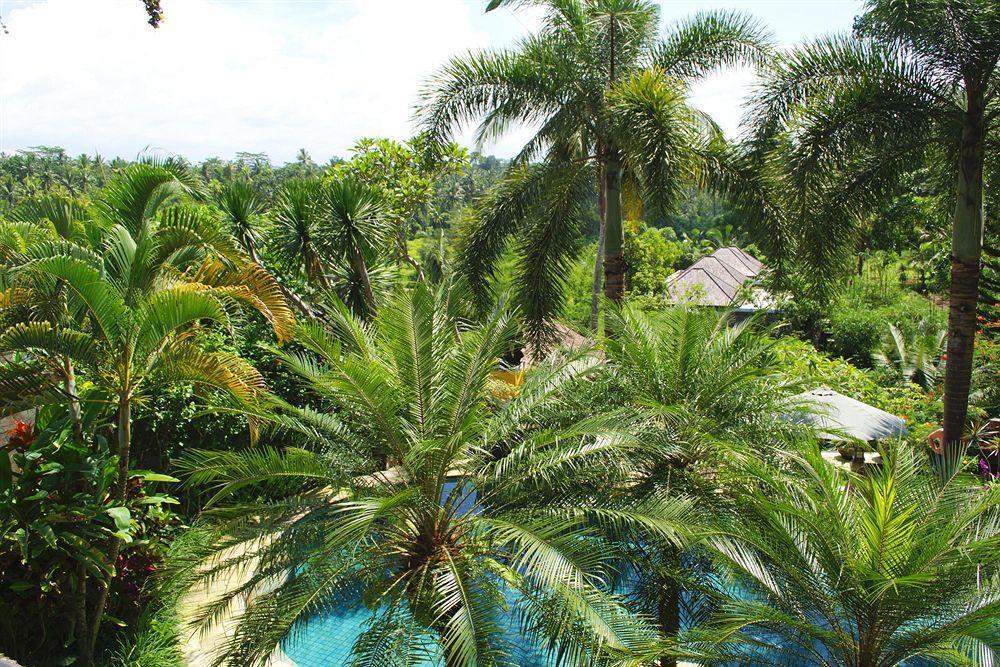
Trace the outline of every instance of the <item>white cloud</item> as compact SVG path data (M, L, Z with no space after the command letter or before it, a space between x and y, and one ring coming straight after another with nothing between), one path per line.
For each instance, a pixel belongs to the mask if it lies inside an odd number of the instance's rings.
M504 8L483 16L483 0L163 0L167 18L158 31L149 28L140 0L0 0L0 14L10 34L0 34L0 152L38 145L62 145L72 153L98 151L106 155L133 156L148 146L198 159L213 155L229 157L238 151L265 151L278 161L291 160L299 147L305 147L319 161L342 154L361 136L408 137L414 132L411 116L422 82L452 55L472 49L503 46L540 25L540 12ZM825 0L813 22L787 12L792 0L673 0L664 6L665 24L705 6L767 10L766 21L784 29L785 40L850 20L858 0ZM743 111L741 104L754 79L750 71L719 72L693 87L692 102L715 118L731 137L736 134ZM483 149L507 156L516 152L529 135L524 128Z
M96 150L129 156L149 145L195 158L238 151L265 150L278 160L290 159L301 145L319 159L344 153L355 140L366 135L405 137L412 133L411 114L422 80L452 54L489 45L490 35L473 27L472 12L482 10L462 0L435 0L434 4L399 0L363 0L335 6L341 20L319 13L313 23L292 11L311 8L304 4L219 3L206 0L176 0L165 4L168 18L157 32L148 27L138 0L46 0L3 13L10 34L0 36L0 151L40 144L66 146L71 152Z

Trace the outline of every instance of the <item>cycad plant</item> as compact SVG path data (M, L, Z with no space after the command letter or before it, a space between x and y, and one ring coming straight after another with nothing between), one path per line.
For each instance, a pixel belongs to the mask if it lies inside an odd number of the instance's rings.
M881 366L893 368L904 382L916 384L925 389L932 389L939 380L939 368L944 347L946 332L943 328L936 328L933 322L925 319L920 321L912 335L908 336L893 324L888 324L888 333L882 349L873 353L873 360Z
M206 352L198 343L198 331L208 326L232 327L241 302L257 309L271 322L280 340L291 334L292 316L270 276L257 265L248 262L231 240L203 210L180 203L185 188L171 169L151 164L136 164L127 168L102 194L95 221L84 223L90 244L55 237L30 244L8 263L13 288L30 287L38 294L37 284L51 283L68 305L65 317L18 321L0 332L0 354L25 353L43 367L41 373L35 363L21 367L20 387L35 385L40 396L48 384L64 376L66 359L81 367L104 394L109 396L116 412L118 476L111 496L120 503L125 498L129 473L133 405L145 398L153 381L193 383L226 392L243 402L252 402L264 388L260 375L242 359L225 351ZM108 592L108 580L99 580L79 650L82 661L89 662L99 632ZM121 540L113 537L106 562L115 563Z
M690 83L722 66L761 62L768 52L765 35L750 18L733 13L700 13L659 38L659 8L642 0L554 0L536 3L544 8L543 28L509 50L475 53L454 58L428 83L418 115L430 138L443 141L466 122L479 121L477 140L492 140L521 122L538 126L538 130L515 158L502 184L484 201L463 248L462 268L479 300L485 299L491 276L510 239L516 239L519 302L534 338L543 337L545 321L559 311L567 265L581 238L581 231L596 198L601 223L591 322L595 328L603 265L604 294L619 302L624 292L626 268L623 253L623 206L641 201L654 209L667 210L711 167L712 144L722 138L712 121L686 103ZM491 9L506 3L501 0L490 4Z
M1000 487L983 488L981 479L962 474L946 479L933 472L925 456L903 444L883 449L883 465L867 468L864 477L846 473L826 463L815 447L786 461L784 471L755 466L747 471L760 485L731 508L731 523L722 530L715 541L720 575L711 582L720 607L713 621L691 636L692 643L736 664L783 664L808 666L869 667L905 664L993 665L1000 651Z
M997 120L1000 101L1000 4L975 0L868 0L855 25L854 36L823 38L782 56L768 72L753 112L755 141L767 144L784 130L792 130L790 160L797 191L827 189L833 179L832 192L846 207L874 182L885 183L885 192L914 166L934 162L950 172L956 196L952 227L948 338L944 401L944 440L957 449L966 420L976 327L977 299L983 241L984 167L988 158L987 140ZM823 224L810 224L808 214L800 217L809 235L803 247L815 273L850 260L864 216L818 217Z
M517 330L502 301L480 325L470 328L452 316L447 298L421 285L394 298L367 324L342 307L329 314L328 328L310 323L298 338L307 353L281 353L286 364L301 375L327 409L287 410L276 420L286 433L307 434L307 447L234 453L204 452L191 455L183 464L195 483L216 485L218 493L203 517L217 537L200 551L193 550L186 569L197 580L227 579L238 583L219 593L195 614L200 623L222 622L230 612L233 631L218 655L218 664L259 665L283 639L305 630L312 618L363 602L372 610L371 624L354 646L356 665L417 664L424 657L451 666L518 665L517 637L562 655L563 665L616 659L619 664L643 664L657 645L655 629L626 610L621 599L606 589L614 563L600 536L642 530L664 540L679 540L685 531L689 502L654 494L639 502L573 503L572 498L589 481L628 477L630 453L642 444L628 435L629 419L618 411L582 420L557 420L562 402L592 367L579 361L533 370L516 396L505 402L491 397L488 380ZM234 605L252 593L244 611ZM541 493L553 501L533 502Z
M639 502L648 494L670 493L696 498L706 512L719 501L718 491L726 486L727 468L732 461L753 457L772 458L776 449L783 449L803 433L782 417L788 411L795 386L786 379L774 350L775 340L753 320L731 326L726 315L692 307L676 307L650 317L628 306L608 310L606 324L609 337L605 344L608 369L615 397L638 408L648 447L636 455L633 462L632 484L621 492ZM683 581L689 577L681 543L649 539L631 541L626 568L635 579L633 597L639 609L656 619L661 633L668 639L677 637L684 617L695 623L699 619L698 596L682 595ZM670 654L661 657L660 666L677 664Z

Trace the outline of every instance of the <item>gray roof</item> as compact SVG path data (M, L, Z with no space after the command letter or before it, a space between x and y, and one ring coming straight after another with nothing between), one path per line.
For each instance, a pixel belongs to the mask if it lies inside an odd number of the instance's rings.
M796 396L803 409L792 416L794 421L811 424L819 430L823 437L830 440L858 439L865 441L871 441L894 437L905 436L908 432L905 421L899 417L839 393L827 387L820 387Z
M762 293L752 298L753 304L741 304L736 302L745 284L752 283L763 268L763 264L744 250L733 246L716 249L712 254L701 258L686 269L674 273L666 279L666 289L671 300L690 302L698 305L718 307L741 306L750 306L756 307L771 300L769 296L761 290L755 290Z

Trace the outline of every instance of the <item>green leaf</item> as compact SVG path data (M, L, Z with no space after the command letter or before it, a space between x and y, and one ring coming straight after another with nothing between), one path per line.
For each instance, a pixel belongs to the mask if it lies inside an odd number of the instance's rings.
M106 510L107 514L114 520L116 528L120 533L128 530L131 524L131 514L127 507L113 507Z
M54 530L48 523L40 522L36 522L32 524L32 526L36 533L40 535L50 547L55 548L57 545L57 539Z
M174 477L168 475L147 470L135 470L131 472L131 476L137 476L148 482L180 483L180 480Z
M148 496L138 501L138 504L142 505L163 504L179 504L179 501L175 498L168 496Z

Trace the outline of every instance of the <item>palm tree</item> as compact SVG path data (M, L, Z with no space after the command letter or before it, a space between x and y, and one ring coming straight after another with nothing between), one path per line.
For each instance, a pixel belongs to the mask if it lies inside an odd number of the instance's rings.
M655 630L625 610L621 599L605 589L613 559L597 545L599 531L611 534L640 529L661 539L678 539L686 529L687 501L652 494L641 504L606 499L601 507L568 501L584 481L628 476L630 454L640 444L628 434L629 419L619 413L560 424L550 417L592 366L577 362L534 371L514 398L500 403L490 395L489 378L517 330L502 300L481 325L467 329L456 316L447 289L436 294L422 284L397 295L367 324L341 305L328 314L328 326L304 324L298 339L310 354L280 353L285 363L300 375L330 410L284 408L277 422L283 432L305 434L309 449L195 453L182 463L194 482L217 486L214 504L252 485L265 500L235 500L204 512L218 537L177 567L200 580L250 565L243 582L208 602L197 615L206 624L262 582L277 582L273 590L254 597L234 620L232 637L222 648L220 664L259 665L281 640L326 611L364 602L373 612L374 622L353 647L358 665L385 664L404 657L385 653L390 642L413 656L441 655L446 666L514 664L512 631L561 651L566 664L582 664L586 656L643 664L657 647ZM543 505L532 501L541 489L557 498ZM518 630L508 628L508 612L519 621Z
M841 171L840 165L849 165L845 197L872 179L892 181L894 177L927 160L939 160L952 170L956 197L952 229L948 338L944 401L944 440L958 449L966 419L976 327L976 306L983 238L983 177L986 139L1000 112L1000 79L996 68L1000 57L1000 5L976 0L923 0L901 3L890 0L868 0L855 25L855 36L824 38L780 57L765 78L764 88L752 113L758 142L766 143L785 128L794 128L793 165L798 184L823 184L825 173ZM820 261L837 261L855 248L850 240L860 220L856 216L832 225L815 225L809 244Z
M384 200L377 190L361 183L351 175L325 179L295 179L286 184L277 197L274 212L276 253L286 264L299 268L309 280L325 291L332 290L330 261L343 263L348 284L355 282L361 287L362 299L351 301L355 311L369 315L375 312L377 304L372 284L370 267L384 257L392 230Z
M939 366L944 348L946 331L935 327L933 322L925 319L918 323L916 331L909 338L893 324L888 325L889 331L883 350L873 354L873 360L881 366L895 368L904 382L917 384L925 389L930 389L937 383L939 375Z
M251 261L263 267L263 263L258 250L261 244L261 237L270 231L266 215L267 205L264 199L249 182L242 180L234 180L224 185L216 197L216 204L222 212L232 235L247 254ZM301 297L275 277L276 282L286 300L297 308L306 317L314 316L314 309Z
M37 320L13 324L0 333L0 353L26 352L61 371L65 357L86 368L97 385L112 397L116 409L118 474L112 498L120 502L126 497L131 445L132 407L146 396L152 381L194 383L225 392L246 403L255 399L264 388L260 375L242 359L225 351L205 352L198 343L197 331L210 323L225 328L232 326L232 307L241 301L258 310L272 323L280 341L290 335L292 317L271 277L258 266L247 262L228 236L220 233L211 218L200 210L178 204L185 189L170 166L137 163L129 167L107 187L98 206L98 219L89 230L90 246L69 240L49 241L28 246L12 269L15 279L49 278L64 285L78 318L56 322ZM88 665L98 637L110 582L100 579L86 633L77 643L81 659ZM106 562L114 564L122 541L112 537ZM50 382L50 373L34 373L34 384Z
M726 315L682 305L658 314L656 320L628 306L607 311L608 339L604 345L614 396L628 404L639 405L644 424L643 437L650 441L649 458L635 458L632 485L625 491L638 502L648 493L683 494L697 499L704 510L717 504L718 473L732 461L755 454L763 458L772 458L774 449L786 447L801 431L781 417L787 412L795 385L787 381L774 350L775 340L751 320L731 327ZM691 608L682 602L682 582L686 577L682 563L683 544L648 540L634 540L626 568L636 579L634 597L641 611L656 619L661 633L668 638L676 638L681 628L682 610ZM675 665L677 660L669 654L660 658L661 666Z
M92 249L92 240L87 232L93 221L93 212L81 201L52 195L25 200L10 215L13 225L8 226L1 242L9 287L5 292L0 313L4 314L3 327L18 322L47 321L55 327L67 326L80 321L82 312L79 308L74 312L70 311L70 302L66 299L65 282L48 277L28 276L28 280L18 279L14 270L29 248L59 240L72 242ZM76 377L73 358L63 353L60 370L65 394L69 401L70 418L74 435L77 441L82 443L84 438L80 403L77 396ZM7 389L7 395L15 400L22 388L16 385Z
M654 4L640 0L554 0L537 3L546 9L542 30L507 51L474 53L452 59L427 86L418 115L431 140L444 141L465 122L482 120L476 133L479 141L494 139L513 125L530 122L540 128L514 160L502 185L484 202L464 248L464 270L480 302L485 298L489 276L511 237L517 238L520 303L535 337L541 336L545 320L558 311L567 259L575 250L596 189L600 227L591 323L595 328L602 270L605 294L615 302L622 299L626 269L623 253L623 201L641 199L655 208L668 209L707 168L710 144L722 136L712 121L686 104L689 84L723 65L761 62L768 52L761 29L745 15L726 13L702 13L676 27L663 40L657 36L659 12ZM506 3L502 0L490 3L490 9Z
M791 664L807 666L870 667L901 664L915 657L936 665L991 665L1000 652L1000 552L995 548L1000 536L1000 487L987 488L964 474L942 479L932 473L924 455L903 444L882 450L884 464L849 478L823 460L816 447L787 461L785 474L756 465L746 470L760 485L732 508L731 522L714 540L722 573L710 584L720 605L715 620L690 637L692 645L739 664Z

